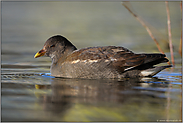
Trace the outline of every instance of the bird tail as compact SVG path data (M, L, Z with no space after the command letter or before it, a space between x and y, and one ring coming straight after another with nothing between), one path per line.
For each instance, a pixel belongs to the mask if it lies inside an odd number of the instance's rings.
M172 67L172 65L167 65L165 66L158 66L151 68L141 71L141 76L145 77L149 76L150 77L155 75L161 71L166 68Z

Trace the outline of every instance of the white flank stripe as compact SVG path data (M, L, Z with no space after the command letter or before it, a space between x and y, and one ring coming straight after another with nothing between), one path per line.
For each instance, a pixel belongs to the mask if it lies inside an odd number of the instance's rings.
M79 60L75 60L70 63L74 64L77 63L81 60L77 59Z
M109 62L111 60L105 60L105 62Z
M91 59L85 60L80 60L78 59L71 62L73 64L80 62L84 62L85 64L88 63L94 63L95 61L95 63L100 61L102 59L94 60L89 60ZM113 61L117 61L118 60L111 57L110 59L106 59L105 62Z
M117 61L117 59L112 58L111 56L110 59L112 61Z
M92 62L98 62L98 60L90 60L89 58L88 62L94 63Z
M88 63L98 62L100 60L89 60L91 59L87 60L81 60L77 59L79 60L75 60L70 63L74 64L80 62L84 62L85 63L90 62Z
M134 68L136 66L131 66L133 67L126 68L124 71Z
M154 71L141 71L142 76L147 76L152 75Z

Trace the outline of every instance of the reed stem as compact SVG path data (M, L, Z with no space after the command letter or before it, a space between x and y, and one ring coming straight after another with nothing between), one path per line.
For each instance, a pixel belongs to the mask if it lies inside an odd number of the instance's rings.
M149 28L143 21L143 20L138 17L136 13L135 15L135 13L131 11L131 9L125 4L123 4L127 2L123 2L122 5L135 17L142 25L143 26L144 26L150 36L154 41L159 51L163 54L165 54L161 48L158 42L154 36ZM169 64L170 66L170 62L166 62Z
M165 1L167 13L167 21L168 29L169 41L169 45L171 57L172 64L175 65L174 59L173 48L172 41L171 28L170 14L168 2L169 1Z
M134 13L130 10L130 8L123 3L121 4L136 18L142 25L143 26L144 26L147 31L152 39L153 39L156 44L159 51L164 54L164 53L160 46L158 42L154 36L149 28L143 21L144 20L142 20Z
M179 53L182 57L182 28L181 30L181 35L179 47ZM180 3L181 13L182 16L182 0ZM182 26L182 17L181 19L181 28Z

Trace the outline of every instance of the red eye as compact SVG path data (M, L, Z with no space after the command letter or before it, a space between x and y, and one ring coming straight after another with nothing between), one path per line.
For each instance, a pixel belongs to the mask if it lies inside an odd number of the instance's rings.
M50 47L55 47L55 45L51 45Z

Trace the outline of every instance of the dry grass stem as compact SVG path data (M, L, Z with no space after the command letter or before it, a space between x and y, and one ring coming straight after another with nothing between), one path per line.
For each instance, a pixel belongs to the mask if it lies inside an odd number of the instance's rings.
M168 1L165 1L167 13L167 19L168 31L169 39L169 43L171 58L172 64L175 65L174 59L173 48L172 41L171 28L170 14L169 10Z
M127 5L126 3L128 2L123 2L122 5L135 17L145 28L149 34L150 36L154 41L159 51L163 54L165 54L161 48L158 42L154 36L149 28L144 22L144 21L137 16L138 15L133 12L132 11ZM170 65L170 62L167 63Z
M181 35L179 47L179 53L182 57L182 28L181 30ZM180 3L181 11L181 16L182 14L182 0ZM182 17L181 19L181 28L182 26Z
M159 51L164 54L164 53L159 44L155 37L153 35L151 31L147 25L143 22L144 21L140 19L136 14L132 12L130 8L126 5L125 5L123 1L122 5L135 17L146 29L152 39L153 39L157 46Z
M182 29L181 31L181 37L179 47L179 53L182 57Z

